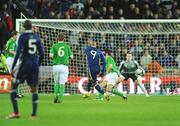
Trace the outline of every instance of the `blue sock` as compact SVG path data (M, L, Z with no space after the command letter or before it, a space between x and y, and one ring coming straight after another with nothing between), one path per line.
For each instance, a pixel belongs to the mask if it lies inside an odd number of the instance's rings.
M95 88L99 93L104 94L104 92L98 84L95 86Z
M11 101L14 111L15 114L19 113L18 108L17 97L17 93L15 89L12 89L10 93L10 97Z
M88 82L87 89L88 92L90 92L92 84L91 82Z
M32 116L36 116L37 109L38 105L38 94L37 93L33 93L32 96L32 110L33 108L32 112Z

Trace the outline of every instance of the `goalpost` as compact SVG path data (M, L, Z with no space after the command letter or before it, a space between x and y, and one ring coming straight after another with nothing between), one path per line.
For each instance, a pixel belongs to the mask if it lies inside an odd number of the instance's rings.
M70 45L72 50L74 54L74 58L69 67L70 72L69 76L69 80L66 85L66 93L75 94L79 93L83 93L86 89L87 75L87 65L86 58L84 54L83 50L87 45L87 38L93 37L96 42L98 46L101 50L107 48L111 49L116 62L118 66L122 60L125 60L125 54L128 50L132 52L134 58L146 71L143 82L148 91L153 94L158 93L162 94L165 92L176 94L180 93L180 20L65 20L43 19L32 19L33 31L39 35L44 45L45 51L45 57L43 61L42 65L40 69L39 90L40 93L53 93L53 88L52 63L49 58L49 54L50 48L56 41L57 34L60 32L64 32L66 37L65 41ZM130 80L119 85L119 90L127 91L127 92L132 94L137 93L141 93L141 90ZM16 30L23 33L23 23L26 19L16 19ZM27 86L23 86L25 92L28 90Z

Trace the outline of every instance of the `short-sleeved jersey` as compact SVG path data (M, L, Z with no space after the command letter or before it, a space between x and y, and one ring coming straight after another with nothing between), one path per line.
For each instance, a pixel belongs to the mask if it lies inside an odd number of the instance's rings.
M70 56L71 57L73 56L73 52L71 50L70 46L64 42L57 42L55 45L54 43L50 50L50 54L53 55L53 65L61 65L59 64L68 65L69 63Z
M16 51L17 45L15 40L11 37L8 41L7 40L5 52L6 54L5 53L6 57L12 57L12 58L16 55L10 54L10 51Z
M16 51L16 55L13 63L12 70L16 64L16 63L19 58L21 62L31 61L32 62L38 62L39 66L40 65L44 55L44 52L42 44L40 39L38 35L37 35L31 31L27 31L23 33L19 36L17 49Z
M112 69L111 69L110 73L113 72L114 72L118 73L118 69L114 60L111 56L106 56L106 71L110 65L112 65Z
M99 70L100 66L100 59L102 62L102 66L101 73L105 73L105 71L106 63L105 58L101 50L96 48L97 47L93 47L89 46L85 49L85 53L87 57L88 65L89 68L98 68Z
M136 73L136 71L139 67L139 65L137 61L133 60L129 62L127 61L122 61L119 68L120 73L131 73L129 74L133 73Z

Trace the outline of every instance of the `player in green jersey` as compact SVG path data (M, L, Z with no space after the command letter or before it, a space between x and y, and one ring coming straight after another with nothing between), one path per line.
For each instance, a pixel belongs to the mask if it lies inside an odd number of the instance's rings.
M64 37L65 37L63 33L60 33L57 38L58 38L58 42L52 45L50 52L50 56L52 59L53 63L53 67L54 85L54 95L55 93L54 103L60 103L62 102L65 89L65 83L66 83L68 79L69 69L68 67L70 58L73 58L73 54L71 50L69 45L64 42Z
M117 87L116 82L118 79L119 72L115 62L112 56L111 55L112 51L111 53L111 50L106 49L105 51L106 57L106 75L102 83L103 86L107 86L106 87L105 99L109 101L110 99L110 95L111 93L122 97L123 99L127 99L126 93L125 95L124 93L118 91Z
M13 31L11 34L11 38L7 41L6 46L5 53L7 60L6 58L6 62L9 73L11 73L11 70L15 55L16 51L17 45L16 41L18 36L18 32L17 31ZM17 90L17 94L18 98L20 98L25 97L23 95L20 87L18 87Z
M119 83L123 81L124 80L128 80L130 78L138 85L147 97L149 96L147 92L147 91L142 83L142 74L143 76L145 72L141 66L138 65L140 64L136 63L138 62L132 59L132 55L129 51L126 55L126 60L121 62L119 69L120 73L120 75L117 82Z

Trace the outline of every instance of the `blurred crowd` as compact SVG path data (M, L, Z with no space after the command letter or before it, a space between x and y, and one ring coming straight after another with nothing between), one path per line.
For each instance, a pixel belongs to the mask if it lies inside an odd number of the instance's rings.
M180 1L178 0L21 0L22 2L28 9L36 18L52 18L79 19L143 19L175 19L179 18L180 14Z

